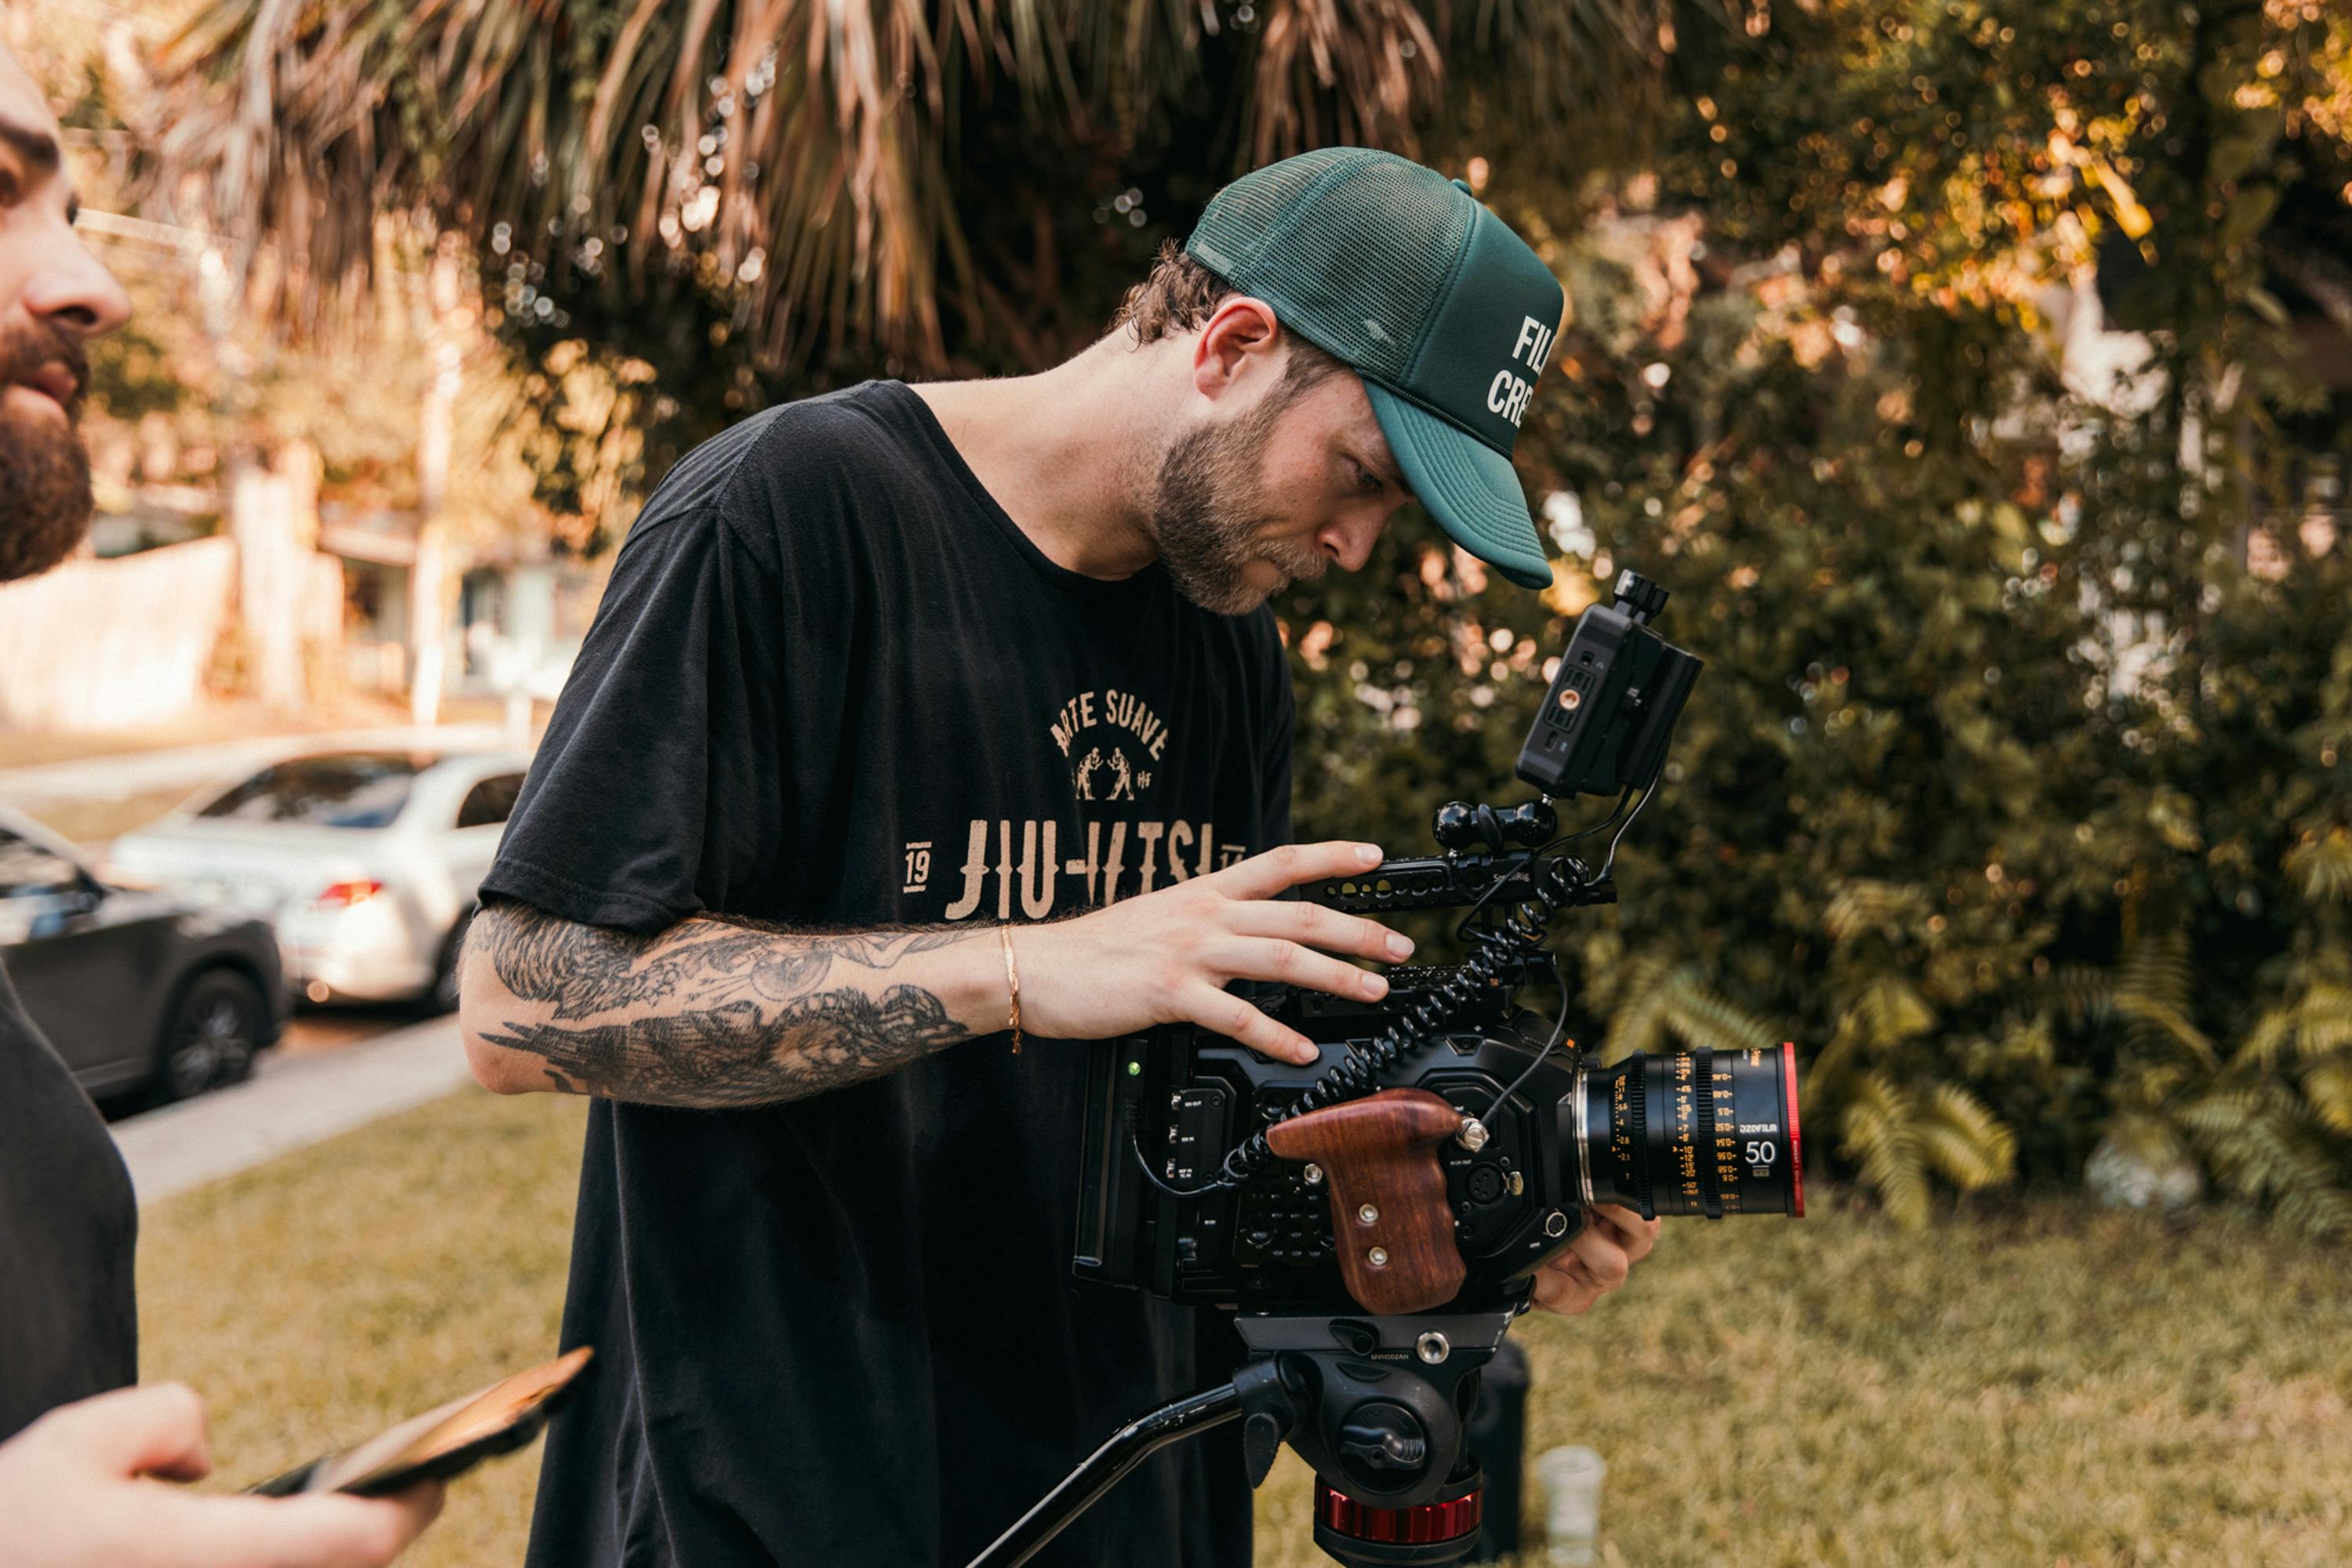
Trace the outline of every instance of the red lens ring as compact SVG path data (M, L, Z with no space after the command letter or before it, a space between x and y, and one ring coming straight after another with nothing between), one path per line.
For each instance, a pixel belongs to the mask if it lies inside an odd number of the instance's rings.
M1805 1212L1802 1182L1803 1171L1796 1071L1792 1042L1783 1042L1781 1048L1792 1188L1791 1217L1802 1217Z
M1458 1497L1402 1509L1390 1509L1364 1503L1338 1491L1318 1477L1315 1503L1318 1520L1324 1527L1349 1539L1383 1544L1431 1544L1456 1540L1477 1531L1483 1521L1483 1488L1475 1488Z

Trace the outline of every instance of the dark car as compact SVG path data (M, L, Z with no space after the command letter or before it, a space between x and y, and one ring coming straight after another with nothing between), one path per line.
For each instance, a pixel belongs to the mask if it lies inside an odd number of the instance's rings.
M70 844L15 813L0 808L0 959L29 1014L93 1097L145 1089L160 1100L183 1098L247 1076L257 1052L276 1042L285 1024L287 1003L277 939L268 922L173 893L110 885L98 877Z

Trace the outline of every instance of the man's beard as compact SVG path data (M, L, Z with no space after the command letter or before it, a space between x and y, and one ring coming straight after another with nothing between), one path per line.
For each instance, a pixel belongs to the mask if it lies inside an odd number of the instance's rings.
M1265 509L1261 485L1264 455L1276 418L1291 400L1278 393L1230 427L1203 426L1187 432L1171 443L1155 482L1151 516L1156 541L1173 584L1186 599L1215 614L1238 615L1255 610L1276 590L1251 584L1244 573L1254 562L1267 562L1288 581L1312 580L1326 567L1328 557L1308 546L1272 536L1276 526Z
M16 416L0 400L0 583L33 575L48 569L77 548L86 535L93 508L89 467L78 430L81 387L87 383L87 359L78 337L49 326L0 332L0 391L36 374L46 363L59 362L75 376L76 389L63 421L44 415Z

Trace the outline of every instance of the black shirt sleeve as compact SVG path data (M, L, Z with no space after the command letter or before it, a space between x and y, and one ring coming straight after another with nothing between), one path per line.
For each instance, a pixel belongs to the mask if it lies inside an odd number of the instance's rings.
M703 909L736 907L772 876L779 847L780 716L776 686L784 632L772 566L753 553L718 508L642 518L628 538L520 796L483 893L521 900L565 919L653 934Z

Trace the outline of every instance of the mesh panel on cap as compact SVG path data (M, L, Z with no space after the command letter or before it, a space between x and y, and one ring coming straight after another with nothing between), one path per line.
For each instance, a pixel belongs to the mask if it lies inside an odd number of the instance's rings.
M1238 287L1265 294L1288 324L1316 343L1374 375L1402 383L1406 377L1474 218L1472 204L1456 199L1443 178L1398 158L1336 148L1285 161L1236 182L1217 196L1195 234L1216 255L1201 258ZM1331 177L1302 204L1294 205L1309 185L1327 174Z
M1257 260L1265 241L1285 216L1287 206L1316 178L1347 157L1349 149L1326 149L1286 159L1236 180L1215 195L1197 228L1197 237L1212 239L1217 251L1238 271Z

